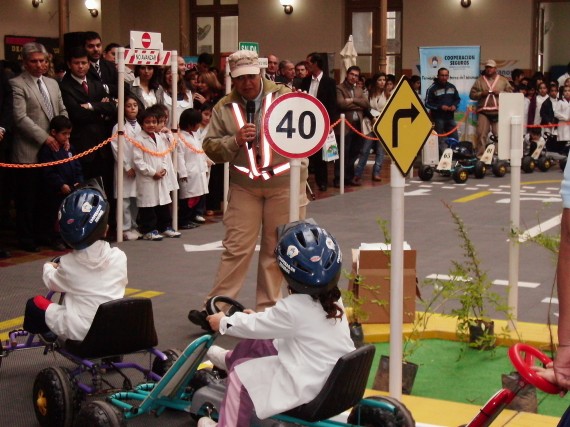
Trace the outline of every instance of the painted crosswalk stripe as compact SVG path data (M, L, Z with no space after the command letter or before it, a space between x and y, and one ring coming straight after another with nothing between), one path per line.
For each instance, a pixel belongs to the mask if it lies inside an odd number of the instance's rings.
M444 274L431 274L425 277L428 279L437 280L452 280L453 278L452 276ZM541 284L536 282L523 282L519 281L517 285L521 288L537 288ZM508 286L508 280L497 279L492 282L493 285L504 286ZM458 277L454 280L461 281L466 281L469 279L462 277Z

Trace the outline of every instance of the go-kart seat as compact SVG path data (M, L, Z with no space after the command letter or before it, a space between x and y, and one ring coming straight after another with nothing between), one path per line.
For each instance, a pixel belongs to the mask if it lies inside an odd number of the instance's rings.
M315 422L330 418L348 409L358 403L364 394L376 347L372 345L365 345L341 357L337 362L321 391L312 401L284 413L285 415L301 419L310 422Z
M92 324L86 336L83 341L65 340L64 349L76 356L89 359L101 358L126 354L144 350L156 346L158 341L153 318L152 301L147 298L123 298L101 304L98 308Z

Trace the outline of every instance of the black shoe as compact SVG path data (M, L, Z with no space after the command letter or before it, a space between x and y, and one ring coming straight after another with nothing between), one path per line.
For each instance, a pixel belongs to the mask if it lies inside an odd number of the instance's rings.
M340 184L339 181L335 180L333 183L334 187L336 188L340 188Z
M57 335L50 331L47 332L39 334L40 339L46 344L52 344L56 342L57 340Z
M185 224L180 225L179 229L185 229L185 230L189 229L193 229L199 227L199 224L193 223L194 222L190 222Z
M205 310L200 311L198 310L191 310L188 315L188 319L194 324L201 327L204 330L208 332L212 332L212 330L208 321L206 320L207 314Z
M319 185L319 191L324 192L326 192L328 188L327 189L327 185Z

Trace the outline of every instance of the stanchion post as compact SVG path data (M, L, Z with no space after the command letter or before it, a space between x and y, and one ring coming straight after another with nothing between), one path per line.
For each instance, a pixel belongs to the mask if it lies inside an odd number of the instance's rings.
M124 53L125 47L120 47L117 49L118 77L118 129L117 144L118 148L116 166L115 164L116 172L117 199L116 206L116 239L118 243L123 242L123 235L122 231L123 227L123 167L125 137L124 134L125 129L124 110L124 71L125 73ZM108 198L114 196L107 194Z
M171 54L171 61L170 65L171 69L172 79L171 91L172 95L172 103L170 115L171 128L173 137L175 142L179 143L178 138L178 118L176 113L177 109L178 85L178 55L176 50L173 50ZM174 230L178 230L178 190L175 188L172 192L172 226ZM171 155L175 177L177 174L177 147L175 145Z
M340 165L339 182L340 194L344 194L344 188L345 166L344 168L345 162L345 134L346 128L345 117L344 113L340 115L341 122L340 123L340 150L339 148L340 154L339 159Z
M222 210L224 214L227 209L228 204L229 182L229 162L224 163L223 182L223 195ZM231 91L231 80L229 62L226 57L225 76L225 86L226 94L229 94Z

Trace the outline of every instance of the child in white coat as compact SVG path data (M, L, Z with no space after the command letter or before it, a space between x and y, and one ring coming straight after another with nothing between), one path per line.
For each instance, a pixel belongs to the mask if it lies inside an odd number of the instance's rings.
M344 309L337 284L340 276L342 255L337 242L327 231L308 221L302 221L287 225L281 235L276 250L277 262L287 282L290 295L278 301L276 305L257 314L250 310L227 317L224 313L218 313L207 318L212 329L221 333L247 339L239 343L232 352L213 345L208 352L211 361L217 366L228 371L227 389L220 411L218 424L206 417L199 419L198 427L221 426L248 426L254 409L259 418L263 419L294 408L313 400L321 390L333 368L340 357L354 350Z
M136 199L136 174L133 162L133 144L126 138L136 139L136 135L140 134L141 129L140 125L137 121L139 106L137 99L130 95L126 95L124 104L125 128L125 142L123 146L123 163L121 168L123 172L123 240L136 240L143 236L137 229L136 221L138 210ZM118 138L114 138L111 142L112 151L116 162L118 158ZM117 184L117 167L115 167L115 199L118 195ZM118 127L118 123L113 129L113 135L117 133Z
M558 134L558 143L566 143L570 142L570 124L567 123L570 121L570 86L565 86L563 90L563 97L557 103L554 109L555 118L559 119Z
M180 189L178 195L180 200L179 207L179 214L180 228L187 229L195 228L198 224L197 217L204 210L205 204L205 198L202 196L208 193L208 158L202 148L202 140L199 135L198 130L202 120L202 115L200 111L195 109L187 109L181 113L179 125L180 130L179 137L179 142L177 146L178 154L183 160L182 164L178 171Z
M165 237L180 237L181 234L172 228L171 203L172 176L175 180L175 174L171 154L169 150L168 140L158 133L158 114L155 108L151 107L145 110L139 115L138 119L142 129L137 138L141 147L135 147L133 153L133 160L136 172L137 198L137 203L139 210L139 228L144 240L154 241L161 240Z
M112 248L107 241L102 240L106 233L109 213L109 205L100 187L96 188L83 188L73 192L65 198L60 208L58 221L62 239L73 251L61 257L58 262L48 262L43 265L43 281L48 290L66 294L62 305L55 303L42 296L37 296L27 301L23 326L26 331L42 335L46 341L53 341L57 338L83 341L91 325L99 305L112 300L122 298L127 284L127 259L125 253L118 248Z

